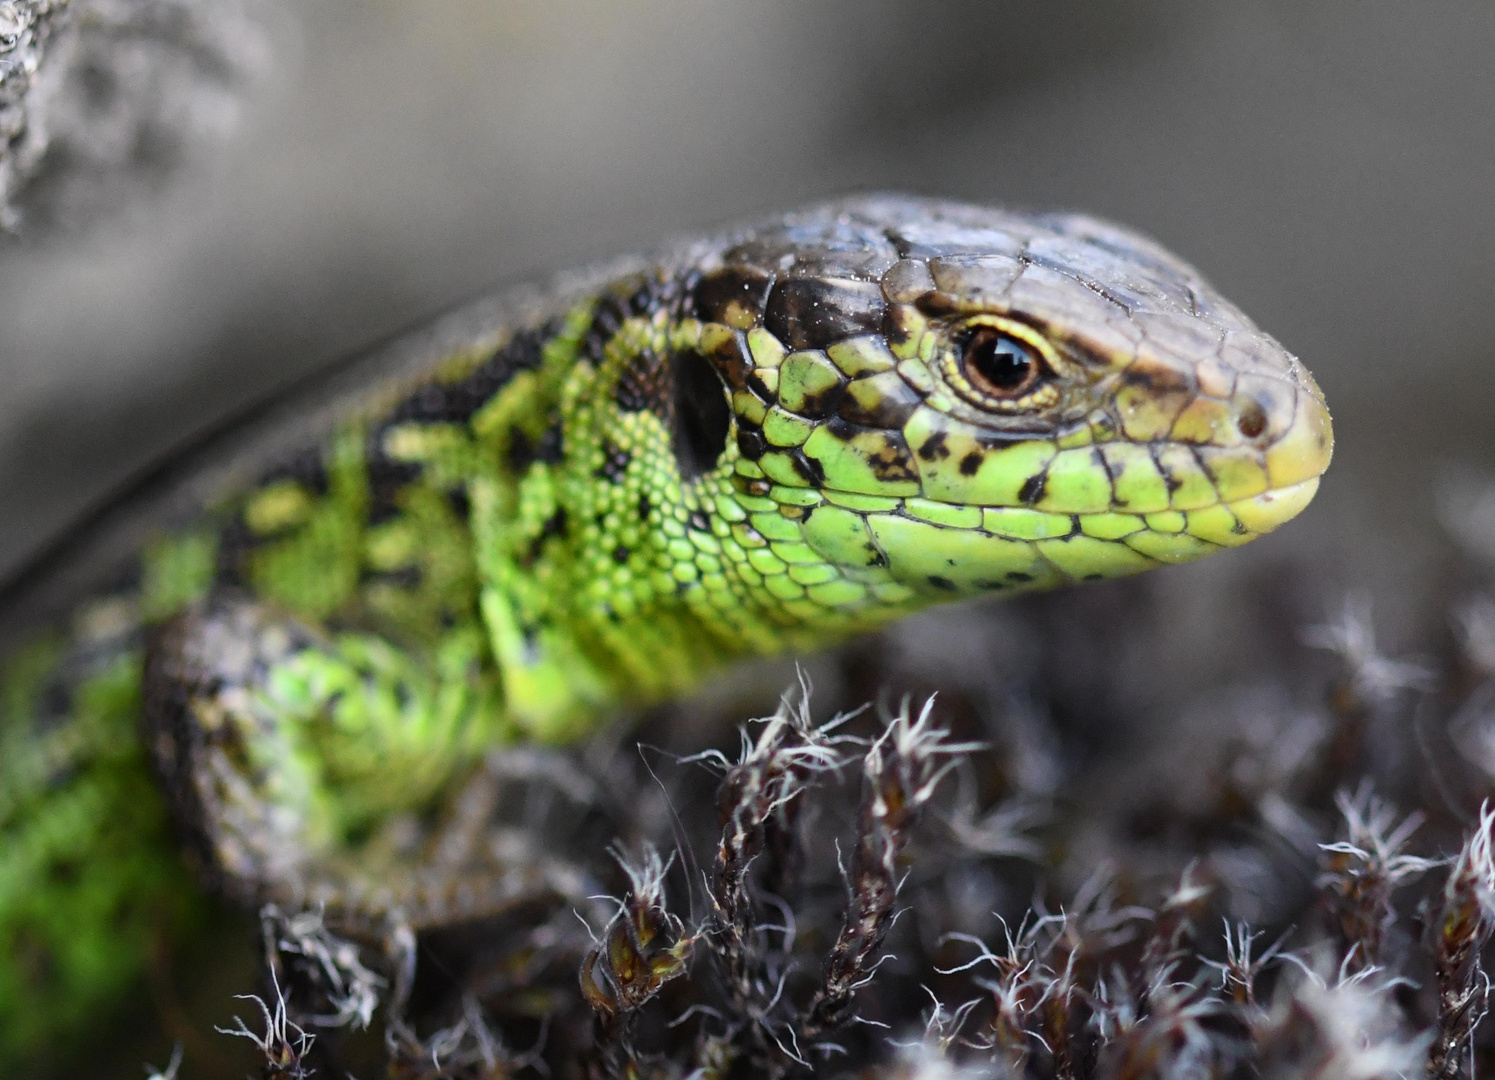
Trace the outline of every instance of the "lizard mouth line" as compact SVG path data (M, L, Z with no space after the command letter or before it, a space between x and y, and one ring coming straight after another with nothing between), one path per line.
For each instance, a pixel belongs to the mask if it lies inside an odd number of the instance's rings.
M912 452L892 470L869 446L842 463L862 468L833 469L822 454L815 484L802 460L776 463L758 482L777 491L786 502L806 506L817 498L855 512L893 514L955 529L975 529L1012 539L1045 540L1081 533L1098 540L1119 540L1139 530L1170 534L1186 533L1230 547L1280 526L1306 507L1329 463L1333 445L1327 410L1316 396L1304 394L1272 440L1202 442L1190 439L1120 440L1049 448L1046 440L1033 440L994 450L974 443L947 445L940 425L903 431ZM839 482L836 472L846 472L867 484ZM805 483L809 492L789 492Z
M870 500L867 496L822 489L827 504L849 507L864 514L870 523L896 517L918 528L933 529L926 537L962 533L999 542L1035 545L1037 550L1053 552L1055 545L1095 551L1099 548L1129 549L1152 564L1191 562L1205 550L1239 546L1272 531L1297 515L1311 502L1320 484L1317 476L1233 500L1217 500L1206 505L1149 512L1135 512L1119 508L1069 513L1025 507L972 507L913 497Z

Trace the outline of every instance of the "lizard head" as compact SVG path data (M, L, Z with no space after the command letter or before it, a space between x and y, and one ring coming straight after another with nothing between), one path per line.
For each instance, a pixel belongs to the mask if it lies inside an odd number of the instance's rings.
M1215 291L1196 271L1144 237L1091 218L1068 214L1022 215L940 202L878 196L831 205L756 233L708 267L692 291L693 315L701 323L700 350L726 386L733 440L719 464L753 520L776 514L796 523L800 539L784 538L783 593L856 607L873 594L886 606L903 607L938 598L1122 575L1240 545L1281 525L1307 506L1330 459L1333 435L1322 393L1301 363ZM806 548L837 574L807 569L791 574Z

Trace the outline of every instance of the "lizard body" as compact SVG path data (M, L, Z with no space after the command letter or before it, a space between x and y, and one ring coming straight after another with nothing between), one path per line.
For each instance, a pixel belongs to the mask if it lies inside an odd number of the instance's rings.
M1186 265L1137 235L1079 215L1023 215L921 199L868 196L737 229L469 308L323 379L316 387L222 434L105 512L0 596L0 935L0 1059L31 1052L79 1025L133 982L157 936L192 916L192 885L172 842L173 827L213 886L243 902L321 903L353 920L398 912L414 929L493 910L544 884L545 867L490 863L435 871L428 846L392 844L389 823L429 813L496 745L573 741L618 707L677 696L732 659L820 647L936 602L1127 574L1241 544L1289 519L1310 501L1332 449L1328 413L1309 373Z

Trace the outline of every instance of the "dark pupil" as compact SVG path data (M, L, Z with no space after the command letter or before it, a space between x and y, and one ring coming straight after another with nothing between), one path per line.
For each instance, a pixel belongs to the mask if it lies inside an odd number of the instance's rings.
M1023 386L1029 380L1035 363L1024 345L1005 335L990 331L978 333L967 348L967 362L980 378L999 391L1013 391Z

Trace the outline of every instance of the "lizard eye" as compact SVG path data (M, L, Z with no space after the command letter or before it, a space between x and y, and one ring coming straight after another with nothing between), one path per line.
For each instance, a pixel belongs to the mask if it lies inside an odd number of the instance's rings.
M1029 392L1045 373L1043 360L1032 347L994 327L980 326L968 335L962 347L961 366L970 385L982 394L999 399L1016 399Z

